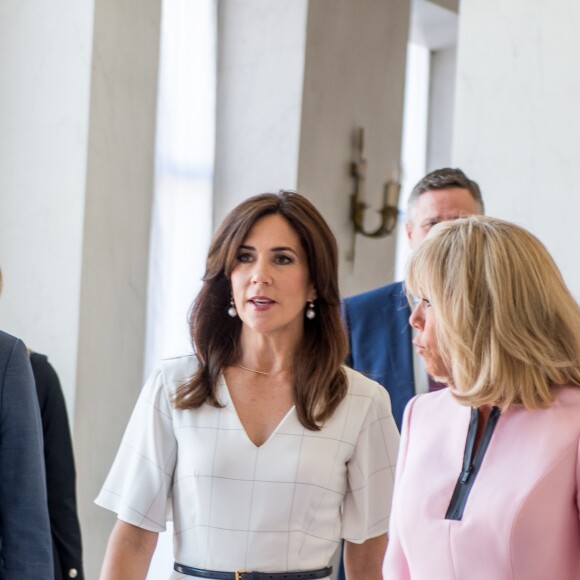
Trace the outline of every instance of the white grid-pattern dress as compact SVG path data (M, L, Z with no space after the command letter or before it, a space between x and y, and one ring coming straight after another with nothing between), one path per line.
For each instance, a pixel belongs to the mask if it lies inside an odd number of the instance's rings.
M172 513L174 522L174 558L187 566L223 571L247 570L277 572L317 569L327 566L341 538L358 543L387 532L399 435L391 414L390 400L385 389L352 370L346 369L349 382L348 394L320 431L310 431L300 424L293 406L267 441L258 448L248 437L239 419L224 381L219 382L218 397L225 406L221 409L206 405L194 410L177 410L170 404L175 390L193 374L196 364L195 357L187 356L165 361L144 386L129 423L116 458L96 503L117 513L121 520L155 532L163 531ZM170 579L187 578L179 573L167 571Z

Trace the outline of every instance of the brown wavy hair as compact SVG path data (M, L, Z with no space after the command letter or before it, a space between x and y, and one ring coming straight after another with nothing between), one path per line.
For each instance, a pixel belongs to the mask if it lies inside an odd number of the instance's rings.
M545 407L554 400L552 388L558 385L580 386L580 307L568 289L555 263L542 243L525 229L503 220L481 216L472 216L438 224L414 251L410 261L406 282L407 293L429 299L435 316L438 345L450 375L446 378L455 397L462 403L474 406L493 404L505 409L513 404L520 404L529 409Z
M247 199L229 213L213 237L208 254L202 288L192 305L189 318L190 335L198 363L198 369L190 380L177 389L173 404L180 409L197 408L206 403L216 407L222 406L215 393L219 378L224 369L239 359L242 322L238 317L232 318L227 314L231 293L230 276L240 247L257 221L265 216L277 214L285 218L297 234L307 257L310 278L316 290L316 316L312 321L304 317L304 334L293 364L293 393L298 417L302 425L311 430L319 430L322 423L331 416L346 394L347 380L342 364L347 354L348 344L341 318L338 279L338 254L336 240L327 223L309 200L296 192L282 191L277 194L265 193Z

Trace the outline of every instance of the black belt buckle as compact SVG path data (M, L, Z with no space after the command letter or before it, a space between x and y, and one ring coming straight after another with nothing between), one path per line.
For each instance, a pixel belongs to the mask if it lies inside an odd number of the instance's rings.
M331 575L332 571L332 566L316 570L312 570L289 572L272 572L274 573L237 570L234 572L216 571L197 568L174 562L174 570L183 574L200 578L215 580L308 580L325 578Z

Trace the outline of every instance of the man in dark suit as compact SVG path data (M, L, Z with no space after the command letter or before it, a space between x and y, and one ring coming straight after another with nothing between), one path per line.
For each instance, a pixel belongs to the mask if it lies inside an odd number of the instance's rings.
M44 453L48 506L53 545L54 579L59 580L73 579L84 580L82 561L82 549L81 532L77 513L76 492L76 474L72 443L65 401L58 376L46 356L31 351L30 360L34 377L41 416L44 445Z
M349 335L350 353L346 364L378 382L388 390L391 400L394 418L400 430L403 412L407 403L416 393L428 390L429 381L425 371L419 377L415 371L419 363L414 358L412 342L412 330L408 322L411 311L401 281L345 299L343 303L343 314ZM433 226L439 222L484 212L484 206L479 186L458 169L445 168L431 172L418 182L412 191L408 203L406 233L411 249L423 240Z
M4 580L49 580L53 578L52 544L47 504L42 443L42 429L35 386L27 350L21 341L10 335L0 331L0 577Z
M28 350L29 359L35 384L41 419L44 462L47 502L52 539L52 549L54 569L54 576L50 576L50 572L44 573L43 578L53 578L57 580L72 578L83 580L81 531L77 514L76 493L76 474L72 443L69 426L65 400L58 376L46 356ZM3 281L0 268L0 295Z

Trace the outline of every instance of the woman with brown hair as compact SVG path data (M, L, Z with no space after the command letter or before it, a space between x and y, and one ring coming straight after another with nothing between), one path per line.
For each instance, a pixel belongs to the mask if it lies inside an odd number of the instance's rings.
M225 219L210 245L203 287L191 308L190 327L194 355L166 361L144 387L116 460L96 503L117 512L119 519L110 539L101 579L144 579L159 532L164 530L169 506L173 513L175 570L171 578L258 579L300 580L330 577L329 562L342 536L346 541L345 561L348 579L380 580L398 438L385 389L342 365L348 347L340 316L336 242L326 222L308 200L295 192L257 195L240 204Z
M414 343L430 375L450 388L416 397L409 402L404 417L387 554L384 569L385 580L425 580L453 578L475 580L579 580L580 567L580 309L545 247L529 232L513 224L489 217L475 216L437 225L412 255L406 281L407 291L417 299L409 321L417 331Z

